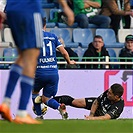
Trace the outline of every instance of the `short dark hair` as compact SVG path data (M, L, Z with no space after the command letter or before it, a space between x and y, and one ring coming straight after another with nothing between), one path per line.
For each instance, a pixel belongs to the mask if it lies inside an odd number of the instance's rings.
M125 88L121 87L123 86L117 83L116 83L112 85L111 88L113 94L118 96L121 97L123 95L124 89Z
M42 18L43 28L46 24L46 17L44 17Z
M102 36L98 35L95 35L93 40L96 38L102 39L102 42L103 40Z

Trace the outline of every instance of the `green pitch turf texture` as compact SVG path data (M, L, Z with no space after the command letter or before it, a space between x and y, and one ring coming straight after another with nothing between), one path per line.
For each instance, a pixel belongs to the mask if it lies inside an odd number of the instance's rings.
M75 120L43 120L41 125L33 125L21 124L10 123L6 121L0 120L0 133L133 133L133 119L124 119L120 120L113 120L99 121Z

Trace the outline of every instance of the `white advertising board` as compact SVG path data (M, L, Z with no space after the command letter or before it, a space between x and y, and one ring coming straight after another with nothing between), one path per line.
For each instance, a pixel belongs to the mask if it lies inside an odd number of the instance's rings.
M99 96L102 93L107 89L114 83L118 83L122 85L124 88L124 93L123 98L125 102L125 105L124 110L120 117L121 118L133 118L133 71L131 70L59 70L59 78L60 76L59 83L59 87L57 95L69 95L75 98L95 97ZM69 119L84 119L84 114L89 114L89 110L75 108L68 106L67 105L67 110L69 114ZM9 70L0 70L0 102L1 104L4 95L7 82L8 78ZM11 106L12 116L14 119L16 112L19 103L20 89L19 83L18 83L12 97L12 102ZM61 117L58 111L48 108L48 111L44 118L49 119L61 119ZM31 98L27 108L29 113L34 117L36 117L33 112L32 109L32 100Z

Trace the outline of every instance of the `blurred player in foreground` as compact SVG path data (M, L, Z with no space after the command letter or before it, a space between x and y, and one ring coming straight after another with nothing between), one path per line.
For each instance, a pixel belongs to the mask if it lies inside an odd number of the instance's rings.
M11 66L9 77L5 94L2 104L0 106L0 113L4 119L5 119L11 122L13 121L11 116L10 107L11 101L11 97L15 89L15 87L19 78L21 77L20 85L21 87L21 92L20 101L16 117L14 121L14 122L19 123L33 124L37 124L41 123L37 121L33 119L26 111L30 96L34 81L34 73L36 69L37 59L40 52L40 47L42 47L42 29L41 8L41 4L39 0L11 0L7 0L6 11L7 18L9 27L11 28L12 34L16 45L18 49L19 56L14 65ZM74 16L72 12L68 7L65 0L61 0L59 1L64 9L64 11L68 17L68 24L71 26L74 20ZM0 28L2 28L2 24L5 19L5 14L2 12L0 12ZM69 15L67 14L70 13Z
M60 51L64 58L67 62L67 64L75 64L75 61L71 61L69 56L63 45L59 42L57 36L49 32L46 32L46 19L44 19L43 38L44 40L43 47L40 51L40 55L38 59L38 62L35 77L35 82L32 93L32 98L34 106L34 110L35 109L38 116L39 117L41 118L42 111L41 110L41 104L39 103L40 104L34 103L37 101L34 101L37 96L39 96L39 93L41 89L43 89L42 92L43 92L42 99L43 103L52 108L55 109L59 110L60 114L62 115L62 119L67 119L68 115L66 111L66 108L64 103L60 104L55 99L51 98L56 95L58 88L58 83L59 79L57 62L56 55L56 48Z
M2 104L0 106L0 112L3 118L11 122L12 120L10 109L11 97L15 89L15 87L19 78L21 77L20 83L21 89L20 102L18 108L17 114L15 119L14 122L18 123L37 124L41 123L36 120L35 120L28 114L26 110L27 106L33 86L34 80L34 73L36 69L37 60L39 53L39 48L42 47L42 29L41 8L40 3L38 0L34 0L34 2L29 0L23 1L25 0L16 0L10 1L12 0L7 0L7 4L5 9L8 21L8 24L11 29L14 40L16 45L18 49L19 56L15 63L11 66L9 77L5 94Z
M66 14L67 18L67 19L66 23L70 26L73 24L74 20L74 14L72 10L70 8L65 0L58 0L58 1L62 7L63 8L63 12ZM6 14L2 11L0 11L0 29L2 29L4 20L6 19ZM35 2L33 1L32 1L33 3ZM35 1L36 1L37 0L35 0ZM22 7L22 9L23 9L23 8Z
M105 120L114 119L118 118L123 111L124 105L124 100L122 99L123 91L124 91L123 87L119 84L116 83L111 86L111 87L98 97L83 98L79 99L75 99L70 96L66 95L53 97L58 102L66 104L64 105L69 105L73 107L80 108L84 108L90 110L90 114L89 116L85 115L85 119L88 120ZM37 98L36 100L39 102L39 99L42 99L38 97Z

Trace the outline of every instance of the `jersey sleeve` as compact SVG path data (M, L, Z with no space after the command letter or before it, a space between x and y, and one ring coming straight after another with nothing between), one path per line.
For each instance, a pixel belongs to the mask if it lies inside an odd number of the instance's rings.
M120 102L112 105L110 109L107 113L108 114L111 116L111 119L115 119L119 117L123 110L124 106L124 102L122 101L120 101Z
M100 103L103 98L107 93L108 90L105 91L105 92L100 95L97 99L98 103Z

